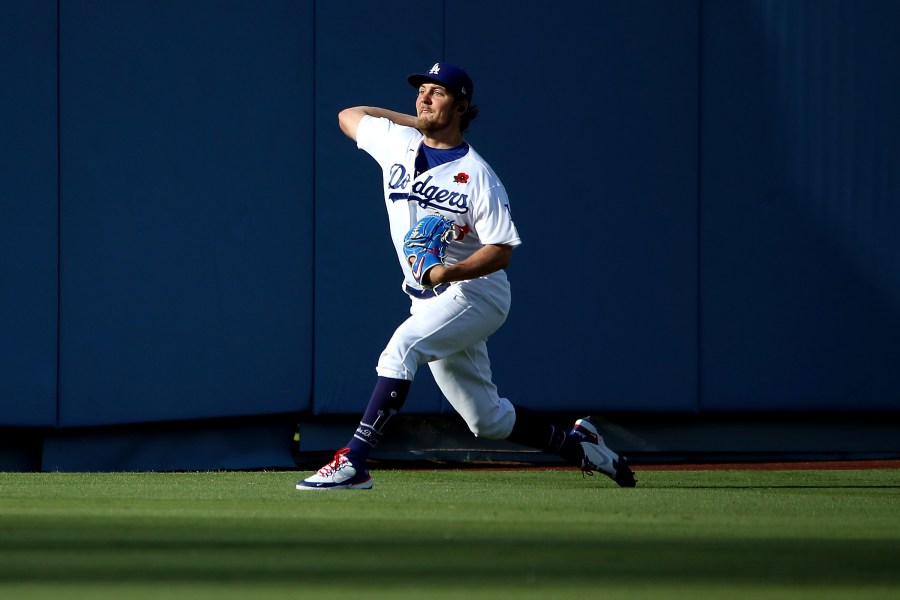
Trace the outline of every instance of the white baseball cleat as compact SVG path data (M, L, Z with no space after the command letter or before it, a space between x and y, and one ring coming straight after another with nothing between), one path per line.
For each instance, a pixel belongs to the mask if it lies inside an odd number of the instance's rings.
M373 487L373 482L367 470L363 467L356 467L346 455L350 452L350 448L343 448L336 453L333 460L318 470L316 474L298 482L295 488L299 490L333 490L356 489L369 489Z
M605 445L604 441L595 424L591 421L589 416L576 421L574 427L568 435L580 443L584 453L580 467L583 473L593 476L593 471L600 471L612 479L621 487L635 487L636 481L625 457L621 457Z

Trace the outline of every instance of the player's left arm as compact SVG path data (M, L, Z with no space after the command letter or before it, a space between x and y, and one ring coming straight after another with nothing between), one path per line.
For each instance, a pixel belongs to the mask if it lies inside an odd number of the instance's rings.
M443 283L469 280L484 276L507 267L511 259L513 247L508 245L496 244L488 244L479 249L466 259L454 265L437 265L431 268L425 275L427 285L433 286Z

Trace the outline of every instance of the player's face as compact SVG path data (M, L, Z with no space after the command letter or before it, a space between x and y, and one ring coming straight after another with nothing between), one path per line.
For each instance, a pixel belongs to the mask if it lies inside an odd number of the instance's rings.
M453 126L454 121L458 121L458 113L454 106L452 95L442 86L430 83L425 83L420 86L416 102L417 122L417 127L420 131L433 133L447 129Z

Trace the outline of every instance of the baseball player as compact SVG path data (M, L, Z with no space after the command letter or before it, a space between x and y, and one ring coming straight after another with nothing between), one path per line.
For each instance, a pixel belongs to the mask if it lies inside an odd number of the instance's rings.
M296 483L299 490L371 489L373 482L365 463L393 417L401 410L419 366L428 364L441 391L475 436L505 440L560 455L589 475L598 470L623 487L634 487L635 479L626 459L608 448L590 418L579 419L571 430L549 423L500 396L492 379L486 339L505 322L510 306L510 287L504 270L521 240L512 218L506 189L488 164L464 139L464 133L479 111L473 103L473 83L467 72L456 66L439 61L424 73L409 75L408 82L416 89L415 116L366 105L343 110L339 115L340 129L380 164L392 240L404 275L402 289L411 302L410 317L397 328L378 360L376 384L360 424L345 447L316 473Z

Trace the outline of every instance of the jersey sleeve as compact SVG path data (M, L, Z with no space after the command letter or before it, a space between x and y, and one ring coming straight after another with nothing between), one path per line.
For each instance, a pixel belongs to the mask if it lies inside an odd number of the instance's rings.
M485 191L476 216L475 227L482 244L495 244L506 245L515 247L521 244L521 239L513 221L509 205L509 200L504 186L500 184L490 188Z
M374 117L367 115L360 120L356 134L357 147L372 156L383 169L389 166L396 158L396 149L398 145L409 144L412 139L418 132L414 129L398 125L386 118Z

